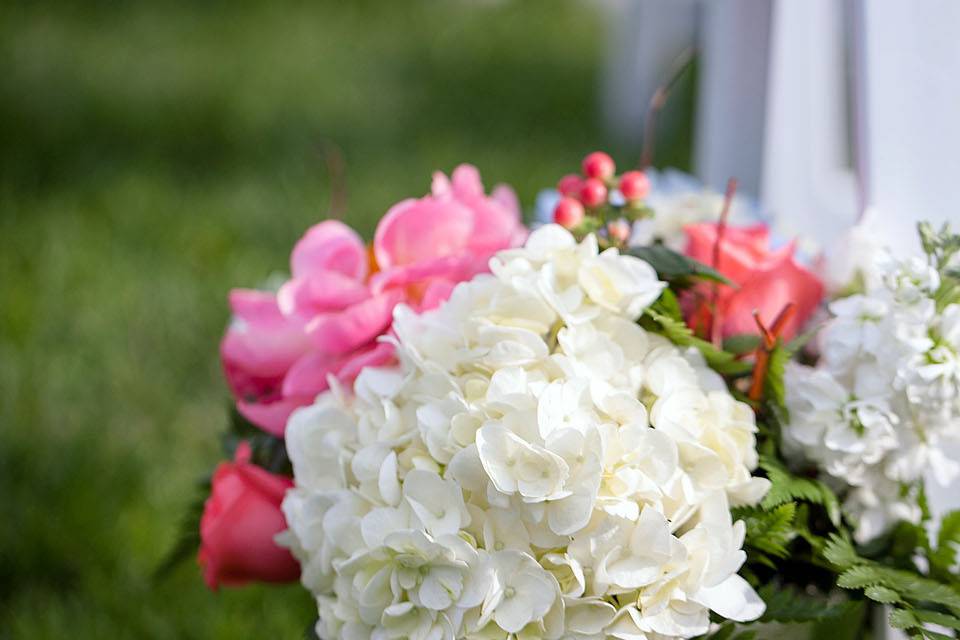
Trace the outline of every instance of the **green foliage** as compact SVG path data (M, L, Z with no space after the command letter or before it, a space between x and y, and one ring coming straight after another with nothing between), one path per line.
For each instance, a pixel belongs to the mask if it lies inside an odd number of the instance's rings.
M931 574L942 580L960 581L956 575L957 559L957 547L960 543L960 509L944 515L940 522L940 528L937 539L937 548L931 551L928 556Z
M273 473L292 475L292 467L287 455L284 440L265 432L251 423L238 412L235 406L231 403L229 409L230 418L229 429L223 436L223 445L226 456L231 459L234 455L237 447L242 442L246 442L251 448L251 462Z
M699 637L711 640L755 640L757 637L757 632L754 630L742 630L739 625L731 622L722 623L714 633Z
M760 346L760 336L757 334L739 334L723 339L723 348L724 350L739 356L751 354Z
M851 609L858 607L858 603L843 599L831 599L820 593L806 593L794 587L777 583L769 583L760 589L758 593L766 604L766 610L760 621L765 622L796 623L805 623L839 619L848 615Z
M663 335L680 347L694 347L700 351L708 365L722 375L736 376L745 375L753 369L750 363L737 360L736 355L718 348L711 343L695 336L684 320L675 294L671 289L665 289L660 298L646 310L641 322L644 328Z
M690 287L698 281L704 281L733 286L732 282L720 273L711 267L660 244L629 247L625 252L647 262L656 270L660 279L669 282L671 287L676 290Z
M195 558L201 542L200 533L200 526L206 499L210 495L211 477L207 476L198 482L195 496L180 522L176 542L154 571L153 576L154 580L160 580L167 577L179 564L189 559Z
M775 564L771 558L786 558L789 554L788 545L797 536L794 522L797 510L796 503L788 502L779 505L768 511L758 507L751 507L735 509L732 516L736 519L743 520L746 526L745 546L753 552L752 560L761 562L773 568Z
M786 391L784 379L786 365L795 353L779 342L769 354L767 373L764 382L764 397L767 402L774 404L783 415L787 415L785 395Z
M950 304L960 301L960 270L956 266L954 258L960 251L960 234L954 233L951 228L949 223L944 223L940 230L935 230L929 222L919 222L918 227L921 244L931 263L940 273L941 281L939 288L934 294L937 310L941 311Z
M893 606L890 618L891 625L908 630L916 637L933 638L947 637L924 626L929 623L960 630L960 593L950 585L922 575L914 571L900 570L860 556L849 539L835 533L830 539L822 555L840 571L836 584L843 589L862 591L865 597L875 602Z
M779 423L789 422L789 415L786 405L786 394L785 375L787 363L799 353L810 339L816 334L820 327L815 327L786 343L779 340L769 354L766 374L763 382L764 398L764 408L768 415L772 415Z
M933 260L935 267L942 271L949 265L954 255L960 252L960 234L953 233L949 223L944 223L939 230L935 230L929 222L921 221L917 227L923 251Z
M761 456L760 466L766 473L771 482L771 487L761 503L762 508L771 509L789 502L799 500L822 506L826 511L831 523L835 526L840 526L841 512L839 502L834 492L823 483L815 479L798 477L790 472L780 461L768 456Z

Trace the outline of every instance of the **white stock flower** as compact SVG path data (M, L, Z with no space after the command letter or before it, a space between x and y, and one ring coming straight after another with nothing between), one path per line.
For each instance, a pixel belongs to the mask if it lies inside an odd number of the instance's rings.
M938 313L934 297L940 285L940 275L925 257L896 260L884 253L877 258L872 272L866 274L867 291L831 303L832 318L820 333L821 360L816 369L792 364L786 374L787 402L792 420L785 431L785 444L817 465L831 483L846 490L844 507L858 524L855 536L861 543L882 534L899 520L918 521L921 515L914 493L927 471L944 486L960 473L960 465L944 456L943 443L960 440L960 307L950 304Z
M757 464L753 411L730 395L698 354L687 353L635 323L666 286L647 263L611 249L600 254L592 235L578 244L566 230L550 224L532 233L525 247L501 252L491 260L492 273L457 286L446 303L420 315L398 307L393 323L400 366L390 369L366 369L356 380L353 396L327 394L292 417L286 434L297 483L283 505L290 526L283 539L303 563L303 582L319 599L322 633L330 637L446 639L565 638L687 638L704 633L710 609L743 619L760 615L756 596L736 574L742 560L743 524L731 525L728 504L756 504L766 491L767 481L750 475Z

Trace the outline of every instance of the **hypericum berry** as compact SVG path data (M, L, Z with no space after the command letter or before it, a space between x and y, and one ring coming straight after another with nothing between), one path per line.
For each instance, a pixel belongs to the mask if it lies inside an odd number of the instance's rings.
M585 176L604 180L612 177L615 173L616 168L613 159L607 154L600 151L596 151L586 156L582 163L582 169Z
M607 194L607 189L603 182L597 178L589 178L584 181L580 191L580 200L587 208L597 207L606 202Z
M650 188L650 183L648 178L644 172L640 171L627 171L620 177L619 188L622 194L627 201L634 201L643 200L649 194Z
M562 197L554 209L554 221L567 229L572 229L577 227L583 222L585 215L585 211L583 205L577 200L571 197Z
M582 186L583 180L580 176L573 174L569 174L562 177L558 182L557 189L562 196L577 197Z
M631 229L630 225L625 219L618 219L608 223L607 229L610 239L619 244L624 244L629 240Z

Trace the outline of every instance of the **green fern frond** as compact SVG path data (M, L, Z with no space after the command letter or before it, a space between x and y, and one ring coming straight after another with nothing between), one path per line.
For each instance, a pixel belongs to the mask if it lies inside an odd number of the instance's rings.
M932 572L942 577L953 577L954 581L958 578L953 574L957 561L957 547L960 543L960 509L947 514L941 519L939 533L937 539L937 548L928 555Z
M752 370L752 363L737 360L735 355L718 348L708 341L696 337L683 319L677 299L671 289L666 289L658 300L645 311L645 316L641 320L641 324L647 329L661 334L680 347L693 347L700 351L708 365L718 373L735 376L747 374Z
M779 461L767 456L761 456L760 466L767 474L768 478L771 482L771 487L761 504L764 509L772 509L779 505L794 501L804 501L824 506L832 523L836 526L840 525L841 514L839 501L833 491L820 481L808 478L801 478L790 473Z
M796 503L788 502L768 511L754 507L734 510L734 517L744 521L746 528L745 545L752 548L775 557L782 558L789 556L787 546L797 535L794 527L796 512Z

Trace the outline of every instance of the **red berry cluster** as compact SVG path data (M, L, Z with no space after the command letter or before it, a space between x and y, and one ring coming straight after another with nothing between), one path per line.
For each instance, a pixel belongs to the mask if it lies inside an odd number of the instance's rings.
M604 152L596 151L586 156L582 162L582 175L570 174L560 179L557 187L561 197L554 211L554 221L568 229L575 229L582 226L589 214L596 214L608 204L609 193L612 188L617 187L629 206L640 204L649 193L650 185L647 176L641 171L628 171L616 178L616 166L612 158ZM608 223L608 231L614 240L624 243L629 233L629 225L621 219Z

